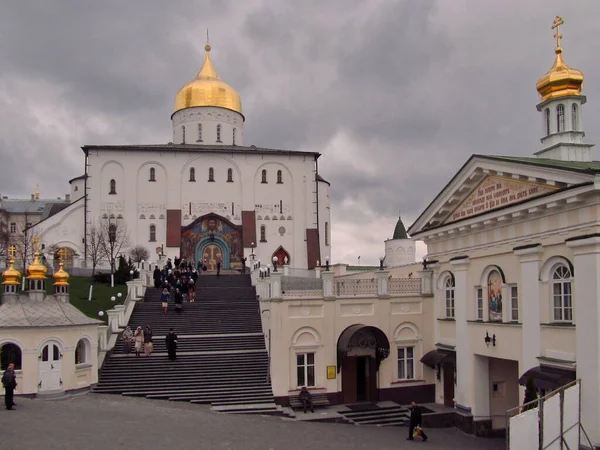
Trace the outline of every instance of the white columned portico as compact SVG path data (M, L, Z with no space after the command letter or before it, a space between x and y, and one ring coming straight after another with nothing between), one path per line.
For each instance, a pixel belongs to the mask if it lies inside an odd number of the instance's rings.
M566 245L572 249L574 256L574 302L576 330L576 343L577 377L581 379L584 395L581 396L581 417L583 426L594 445L600 445L600 376L600 329L598 325L600 314L600 237L595 236L568 241Z
M519 296L522 300L520 303L522 318L522 353L520 373L523 373L530 369L539 365L537 358L540 356L541 348L540 307L538 301L529 301L540 298L540 284L539 279L542 251L541 245L538 244L514 248L514 253L520 260L520 288Z
M456 350L457 391L455 396L457 407L470 411L473 403L472 398L473 368L474 370L473 357L470 348L468 322L468 267L471 260L467 257L456 259L450 261L455 280L454 296L455 300Z

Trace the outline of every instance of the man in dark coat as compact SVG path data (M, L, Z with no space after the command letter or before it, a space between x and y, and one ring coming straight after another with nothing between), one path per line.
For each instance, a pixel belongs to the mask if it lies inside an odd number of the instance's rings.
M153 272L153 279L155 288L160 288L161 286L161 279L162 277L160 269L156 266Z
M174 332L173 327L172 329L171 327L169 332L166 336L166 347L168 352L168 356L170 360L175 360L176 358L177 340L177 336Z
M220 276L221 264L221 263L219 260L217 263L217 274L215 275Z
M409 435L407 440L413 440L413 433L416 426L422 427L422 414L420 409L416 402L412 402L411 408L409 408L410 412L410 420ZM421 431L422 440L425 441L428 439L422 429Z
M15 406L13 399L14 391L17 386L16 376L14 369L14 363L10 363L7 368L2 377L2 383L4 387L5 391L5 404L7 410L13 410L13 406Z
M303 386L299 395L299 399L302 403L305 414L307 412L307 408L310 408L312 413L314 413L314 408L312 402L312 398L311 393L307 390L306 386Z
M175 308L176 312L181 313L182 311L183 298L179 288L176 288L175 291L174 298Z

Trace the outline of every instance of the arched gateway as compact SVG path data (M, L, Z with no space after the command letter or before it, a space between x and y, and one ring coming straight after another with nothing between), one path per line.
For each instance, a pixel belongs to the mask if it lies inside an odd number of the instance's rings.
M377 376L380 363L390 355L390 343L384 332L375 327L356 324L345 329L339 337L337 347L338 371L342 371L342 393L343 403L353 403L363 401L369 401L374 402L378 401Z
M225 218L213 213L211 213L197 219L186 227L182 227L180 256L188 260L194 259L196 263L202 260L209 270L214 271L218 262L222 263L223 269L241 269L243 256L242 235L242 227L234 224Z

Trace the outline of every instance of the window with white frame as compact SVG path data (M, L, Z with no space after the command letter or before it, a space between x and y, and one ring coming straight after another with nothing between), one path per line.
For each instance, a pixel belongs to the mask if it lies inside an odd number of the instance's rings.
M572 322L573 318L572 301L572 277L571 270L565 265L561 264L555 268L552 274L553 318L554 322Z
M455 286L454 278L452 276L448 276L445 281L444 287L445 301L445 306L446 318L455 318L455 294L454 290Z
M550 126L551 122L550 115L550 109L548 108L546 108L544 113L545 119L545 134L548 135L550 134Z
M476 320L483 320L484 307L483 296L483 288L479 287L476 290Z
M10 232L11 234L15 234L17 231L16 222L11 222L10 225Z
M301 353L297 354L297 386L300 387L304 386L311 387L315 387L315 353L311 352L309 353Z
M519 321L519 306L518 287L515 285L510 286L510 320L517 322Z
M577 131L579 127L578 120L578 105L576 104L572 104L571 111L572 131Z
M561 132L565 131L565 113L564 106L563 104L559 104L556 109L557 119L557 132Z
M398 379L415 379L415 347L398 347Z

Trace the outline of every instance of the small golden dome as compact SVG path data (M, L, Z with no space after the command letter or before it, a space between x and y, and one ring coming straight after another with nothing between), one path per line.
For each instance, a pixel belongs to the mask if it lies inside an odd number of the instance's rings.
M34 254L34 260L32 264L27 268L28 275L27 279L45 279L46 277L47 269L44 265L40 263L39 258L39 253L36 251Z
M55 279L54 285L57 286L67 286L69 285L68 280L70 276L63 268L64 263L61 261L59 264L59 270L54 273L53 275L54 281Z
M231 110L242 114L241 98L237 91L227 84L220 80L219 76L213 66L210 56L211 47L207 44L205 47L206 53L204 63L196 78L182 87L177 93L175 98L174 113L180 110L192 107L219 107Z
M19 285L20 283L21 273L14 268L14 259L12 255L9 261L10 264L9 268L4 271L2 275L4 280L2 284L5 285Z
M536 82L536 88L541 97L543 102L551 99L575 95L581 95L581 91L583 86L584 77L581 71L569 67L564 61L562 55L560 27L564 22L561 17L557 16L553 24L552 29L556 29L554 37L556 38L555 59L552 68L542 77Z

